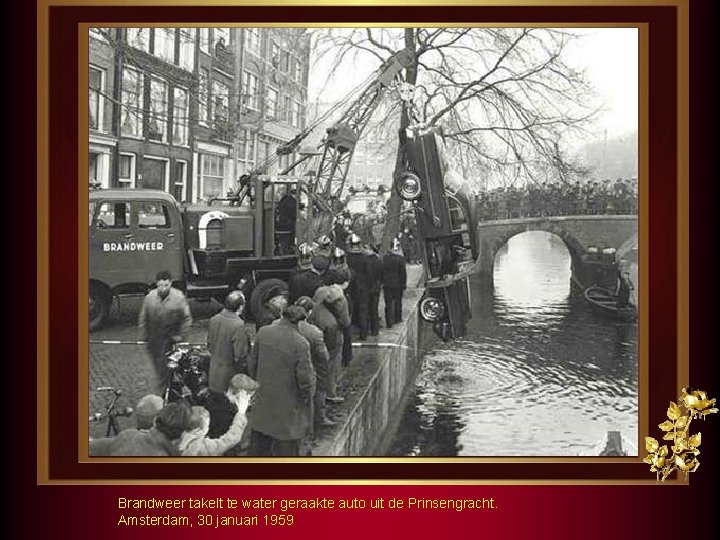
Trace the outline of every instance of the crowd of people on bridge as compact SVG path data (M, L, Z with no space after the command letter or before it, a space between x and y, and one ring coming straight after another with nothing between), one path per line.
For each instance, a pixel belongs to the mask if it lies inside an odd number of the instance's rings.
M592 181L585 183L579 181L564 183L556 182L532 183L519 188L512 185L508 187L501 187L479 193L476 197L479 219L483 221L531 217L574 215L598 215L613 214L636 215L638 210L638 186L636 178L627 179L617 178L616 180Z
M164 270L157 274L157 287L146 296L139 320L142 337L146 340L156 380L150 386L153 392L142 400L144 417L151 416L133 428L123 430L117 436L90 440L90 456L211 456L215 455L282 456L310 456L314 436L322 429L335 426L331 409L344 402L341 387L342 374L353 360L352 339L364 341L380 335L379 297L384 292L386 329L402 322L402 300L407 281L406 262L397 238L389 251L381 256L377 245L369 245L352 231L344 239L345 251L326 234L311 244L298 246L298 263L288 282L288 289L279 288L265 299L265 317L256 317L256 334L251 340L244 321L245 297L241 291L228 293L222 310L209 320L207 346L210 357L203 403L163 400L168 373L166 357L183 338L193 321L183 292L171 287L172 277Z

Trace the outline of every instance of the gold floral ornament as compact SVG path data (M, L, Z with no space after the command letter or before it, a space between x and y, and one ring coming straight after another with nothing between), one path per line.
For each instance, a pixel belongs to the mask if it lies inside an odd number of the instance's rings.
M695 472L700 464L697 458L700 452L698 448L701 443L701 433L689 435L689 428L693 419L700 418L704 419L708 415L719 411L714 407L716 399L707 399L706 392L683 387L681 396L678 401L681 405L671 402L667 412L668 419L658 426L664 433L663 440L672 441L670 448L666 445L662 445L655 439L651 437L645 438L648 455L643 461L651 466L651 472L656 472L658 481L664 481L673 471L678 470L686 473ZM684 413L681 406L685 409Z

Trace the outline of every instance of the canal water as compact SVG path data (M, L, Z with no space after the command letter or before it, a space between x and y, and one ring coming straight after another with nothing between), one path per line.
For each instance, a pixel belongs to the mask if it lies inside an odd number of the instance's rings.
M570 256L561 239L549 233L534 231L512 237L495 259L494 285L483 286L478 279L471 282L473 300L472 315L465 338L440 344L426 354L423 367L403 414L398 432L388 453L394 456L564 456L597 455L603 447L607 430L620 430L628 455L637 455L638 399L637 324L611 321L591 311L580 293L571 288Z

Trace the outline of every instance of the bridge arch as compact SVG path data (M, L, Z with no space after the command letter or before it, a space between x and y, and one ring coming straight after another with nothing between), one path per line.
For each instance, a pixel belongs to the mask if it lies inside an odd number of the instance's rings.
M544 231L555 235L563 241L570 254L574 271L580 263L580 259L589 247L607 248L612 247L617 250L637 233L637 216L621 216L617 215L607 216L593 215L595 216L564 216L514 219L480 222L477 229L478 260L476 268L483 277L492 280L495 257L499 250L513 237L524 232L533 231Z

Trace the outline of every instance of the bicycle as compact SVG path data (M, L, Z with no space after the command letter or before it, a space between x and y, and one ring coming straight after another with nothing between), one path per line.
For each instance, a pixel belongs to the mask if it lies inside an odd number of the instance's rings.
M106 437L117 435L120 430L117 417L128 417L134 412L133 408L128 406L121 410L117 410L117 404L119 399L122 394L122 391L109 386L105 387L97 387L96 392L112 392L113 396L107 403L103 412L93 414L89 416L89 422L98 422L107 419Z
M176 345L166 354L168 372L162 397L165 404L175 401L182 400L191 405L203 405L208 392L209 353L201 348L192 347L184 342Z

